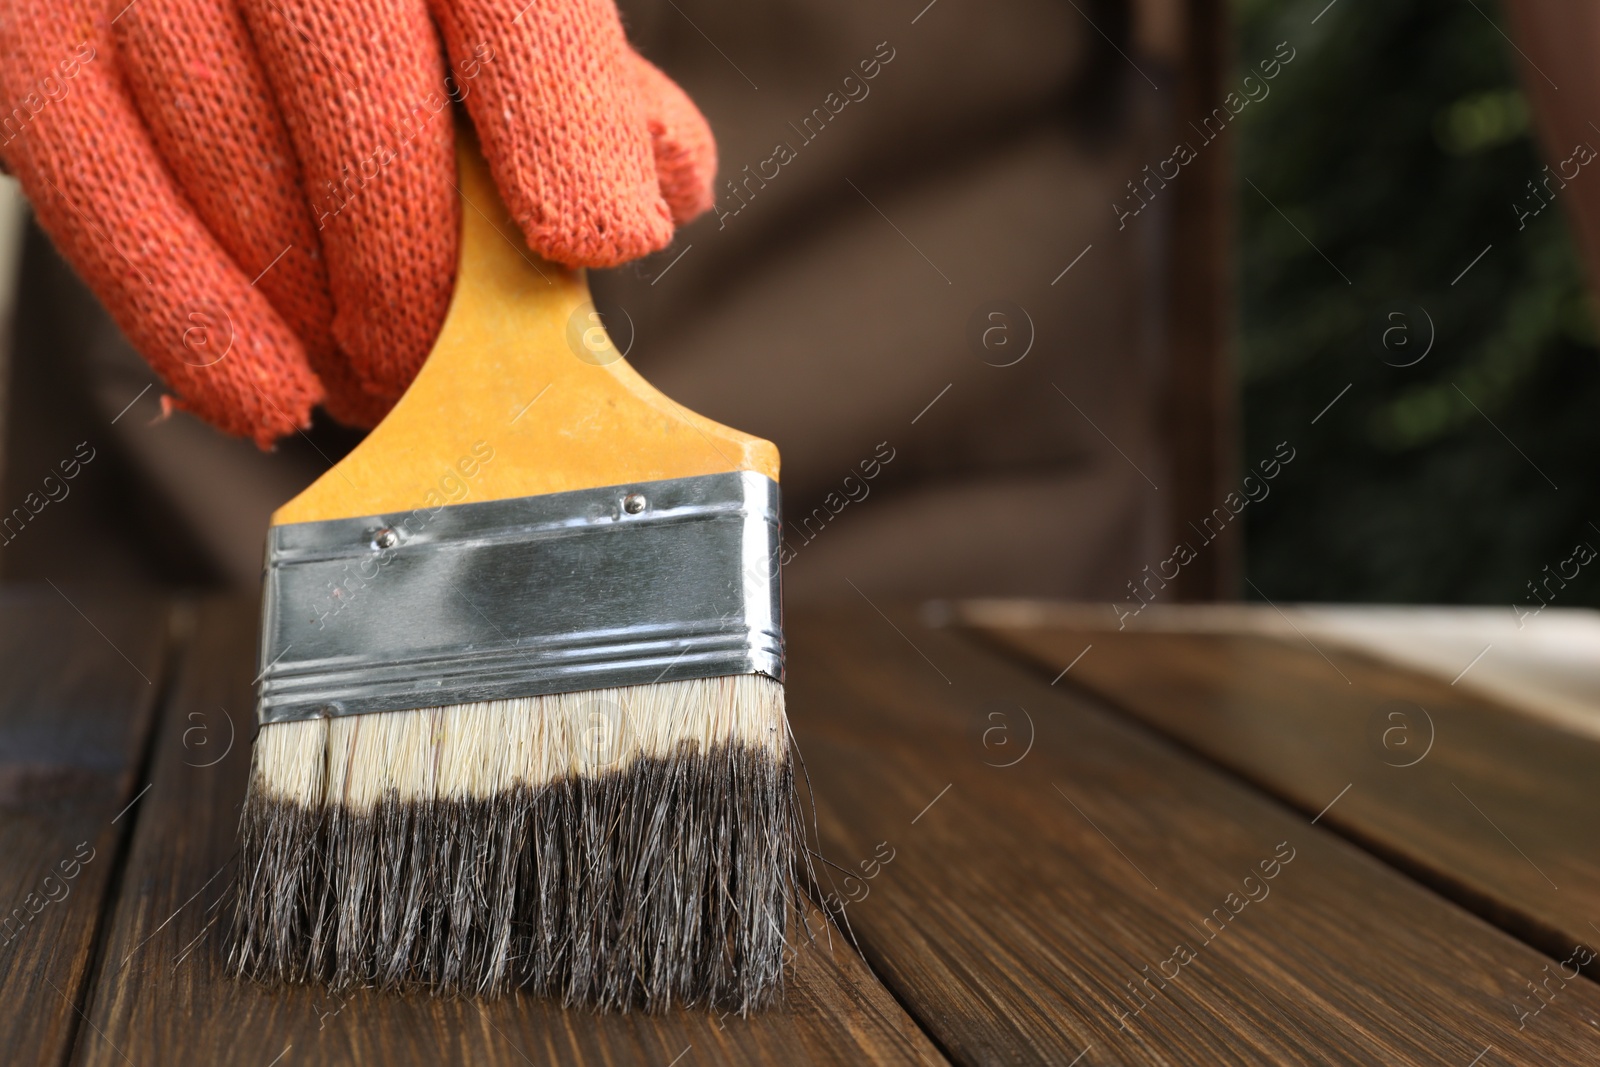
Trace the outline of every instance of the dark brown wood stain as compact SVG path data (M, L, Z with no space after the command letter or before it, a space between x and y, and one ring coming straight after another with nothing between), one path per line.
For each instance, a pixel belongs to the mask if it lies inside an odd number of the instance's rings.
M1600 953L1600 744L1461 688L1336 647L1253 635L1092 632L1030 627L990 630L989 635L1041 666L1052 678L1091 641L1094 647L1067 676L1197 752L1231 769L1305 811L1315 814L1349 786L1321 821L1360 842L1560 960L1581 944ZM1600 954L1589 971L1600 976Z
M133 816L117 817L142 785L135 777L151 725L167 632L165 613L157 604L113 605L80 599L87 620L56 591L9 589L0 601L0 1005L0 1060L17 1064L61 1063L80 1021L76 1005L81 1001L104 899L116 869L122 836Z
M892 613L894 624L864 608L830 615L808 613L786 619L791 652L790 711L815 787L827 855L852 868L887 841L896 858L856 886L847 915L876 971L958 1063L1016 1062L1108 1064L1318 1063L1435 1064L1593 1062L1599 1045L1600 990L1583 978L1549 985L1554 999L1519 1030L1517 1010L1533 1011L1526 983L1547 979L1550 960L1295 813L1102 706L998 658L955 632L921 629L910 613ZM1135 1016L1133 992L1146 967L1178 973ZM1260 893L1208 941L1201 924L1234 894ZM1258 868L1285 844L1294 856L1267 882ZM1011 745L984 744L984 731L1007 724ZM1184 967L1170 962L1180 944L1196 957Z
M857 607L790 614L790 713L814 788L826 880L873 969L855 955L851 937L811 916L819 941L799 950L785 1008L747 1020L686 1011L658 1017L586 1014L522 995L491 1001L263 988L221 977L221 953L252 720L256 610L248 604L206 606L180 655L148 770L152 788L122 822L109 822L146 784L138 772L163 656L162 607L90 607L99 634L68 606L27 599L24 611L0 605L0 889L21 898L82 840L97 850L64 900L43 907L0 962L7 1003L4 1062L122 1064L472 1064L933 1063L1165 1064L1573 1064L1595 1062L1600 1042L1600 988L1384 862L1446 871L1511 911L1569 931L1581 912L1557 912L1530 879L1542 871L1583 904L1590 818L1583 783L1596 751L1477 699L1378 665L1335 657L1350 687L1311 649L1173 639L1161 647L1102 640L1071 672L1160 730L1050 678L1091 639L1057 632L1025 643L1032 666L993 650L994 637L920 627L910 613ZM1426 704L1438 725L1434 750L1412 768L1385 767L1368 734L1370 715L1398 700ZM1515 848L1438 807L1440 782L1415 773L1443 774L1516 841ZM1355 847L1356 829L1392 835L1390 850ZM1350 781L1356 784L1314 825L1310 817Z

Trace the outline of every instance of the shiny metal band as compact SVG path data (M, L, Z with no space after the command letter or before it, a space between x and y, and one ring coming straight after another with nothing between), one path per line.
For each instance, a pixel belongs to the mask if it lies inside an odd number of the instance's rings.
M683 679L757 673L783 678L779 561L779 488L770 478L749 471L416 510L408 513L274 526L268 535L258 714L263 723L416 708Z

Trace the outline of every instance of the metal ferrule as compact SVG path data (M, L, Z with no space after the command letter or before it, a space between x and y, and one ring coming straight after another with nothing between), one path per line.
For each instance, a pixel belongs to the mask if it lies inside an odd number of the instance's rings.
M416 510L407 513L272 526L267 541L258 713L262 723L416 708L758 672L782 681L784 662L780 598L778 484L761 474L736 472Z

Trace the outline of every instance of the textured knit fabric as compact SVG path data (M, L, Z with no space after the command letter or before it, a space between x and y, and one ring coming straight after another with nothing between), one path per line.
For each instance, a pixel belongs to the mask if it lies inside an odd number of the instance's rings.
M445 315L453 286L461 204L455 187L452 100L464 102L501 190L535 252L568 265L612 266L665 247L674 226L709 207L716 152L705 122L681 90L629 48L610 0L339 0L11 0L0 14L0 157L21 181L43 226L173 391L175 405L264 446L306 424L319 401L340 421L371 426L394 404L424 360Z
M339 420L365 425L382 416L384 406L362 388L349 361L342 358L332 337L333 306L327 269L302 188L299 165L242 17L228 4L184 5L165 0L141 0L118 19L113 28L116 53L129 90L158 150L201 221L301 340L311 367L326 389L326 407Z
M432 0L450 55L466 55L483 41L494 41L498 53L465 100L506 203L535 248L569 248L569 259L610 266L662 248L671 240L674 216L659 187L671 189L684 218L697 207L692 185L707 207L714 152L703 122L676 86L635 55L627 44L613 0L534 0L508 25L502 0ZM652 128L676 135L679 144L652 145ZM532 126L524 118L531 112L545 117ZM546 57L569 56L567 63L551 64ZM658 179L657 160L669 168Z
M239 0L300 160L303 180L326 257L335 309L334 340L348 353L364 386L388 405L399 397L423 361L446 312L454 278L460 207L455 191L454 129L444 83L445 65L423 0Z

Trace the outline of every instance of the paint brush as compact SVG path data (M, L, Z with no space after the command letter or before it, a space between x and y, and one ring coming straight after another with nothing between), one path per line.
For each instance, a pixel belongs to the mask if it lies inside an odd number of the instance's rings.
M494 994L521 987L572 1004L620 1010L702 1005L744 1013L779 996L803 844L783 702L777 449L684 409L653 389L620 357L594 311L583 277L528 252L468 134L458 153L464 227L455 297L437 343L407 394L357 448L273 516L266 552L257 734L244 813L230 973L265 981Z

